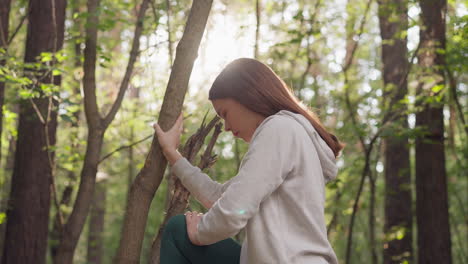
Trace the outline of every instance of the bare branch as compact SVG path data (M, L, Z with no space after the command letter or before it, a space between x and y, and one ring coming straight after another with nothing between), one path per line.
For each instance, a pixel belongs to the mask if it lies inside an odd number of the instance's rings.
M44 126L45 124L46 123L44 118L37 105L34 101L35 100L31 98L29 99L39 119Z
M361 20L360 26L358 32L357 36L356 34L357 40L353 40L351 51L349 54L347 54L346 58L342 67L342 72L347 72L348 68L352 65L353 60L356 50L357 50L359 41L364 29L364 27L367 21L367 17L373 0L368 0L366 8L364 12L364 14Z
M465 135L468 135L468 127L466 124L463 111L460 103L458 99L457 88L456 90L457 86L456 81L447 63L445 63L445 68L449 82L450 93L453 100L456 106L460 120L465 130Z
M25 14L21 17L20 21L13 32L8 39L7 44L7 46L9 46L21 28L29 13L31 9L31 4L32 4L31 2L28 6L28 8Z
M222 131L222 123L217 123L211 139L204 153L201 157L200 162L198 165L199 168L203 170L203 169L208 168L212 166L216 160L216 156L214 156L211 154L217 139L219 135Z
M130 56L124 76L120 86L116 101L113 104L109 113L105 116L103 124L105 128L111 123L115 116L122 103L125 92L127 90L132 74L135 62L139 54L140 43L140 39L143 29L143 23L146 11L148 7L150 0L143 0L139 10L136 24L134 34Z
M107 154L102 158L100 159L99 163L103 162L105 160L117 152L134 146L154 136L154 134L152 134L142 139L132 143L131 144L122 146L114 150Z

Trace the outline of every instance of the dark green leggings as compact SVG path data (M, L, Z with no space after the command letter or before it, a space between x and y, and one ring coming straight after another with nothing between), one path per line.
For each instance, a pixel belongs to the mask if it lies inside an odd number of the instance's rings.
M211 245L203 246L197 246L191 243L188 237L186 226L185 215L176 215L169 220L164 230L161 243L160 264L197 264L201 263L208 264L213 263L234 264L238 264L240 260L240 254L241 246L234 240L230 238L221 241Z

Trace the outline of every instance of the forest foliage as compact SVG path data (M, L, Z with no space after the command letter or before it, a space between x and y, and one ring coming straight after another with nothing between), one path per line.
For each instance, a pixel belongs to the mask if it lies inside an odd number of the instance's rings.
M448 0L446 13L446 48L436 52L445 56L445 82L431 87L431 96L421 95L416 91L423 69L418 64L418 55L426 51L420 49L421 9L418 1L408 1L408 29L401 32L401 38L407 38L409 68L407 72L408 93L399 101L390 101L391 89L383 84L381 51L383 43L379 29L378 1L367 0L219 1L214 0L191 76L183 107L185 129L181 141L185 142L198 129L204 118L211 119L216 114L208 100L208 89L216 76L226 64L238 57L257 57L281 76L299 98L319 115L323 123L347 145L337 161L339 168L338 179L326 186L326 220L329 239L341 263L351 263L383 263L383 251L389 240L404 238L406 230L400 227L384 233L385 175L385 140L389 138L408 138L411 184L403 187L412 190L412 199L408 201L416 212L415 173L415 143L417 138L427 133L424 127L416 127L416 115L421 109L418 102L443 105L445 160L451 239L452 263L468 263L468 164L467 123L468 85L468 6L465 1ZM57 143L46 150L55 153L53 176L58 201L67 186L74 186L70 203L58 205L51 201L48 247L52 248L59 241L51 234L57 209L66 218L72 211L80 180L80 173L85 157L88 128L85 116L83 91L85 35L89 16L85 0L69 0L66 11L64 46L59 52L42 52L36 62L24 62L27 28L28 0L12 0L9 17L9 36L0 48L0 81L5 84L1 141L0 177L1 199L0 225L5 227L7 220L6 213L10 190L16 140L18 136L18 105L39 98L52 98L58 102ZM131 183L143 166L149 151L154 132L151 124L158 119L179 42L184 31L192 2L187 0L151 0L142 20L143 26L137 59L121 106L104 135L98 170L99 192L106 192L102 256L103 263L112 263L118 249ZM101 0L97 12L99 17L96 62L96 97L102 117L109 113L118 93L130 55L138 11L142 1ZM213 151L219 159L207 172L214 180L224 182L236 175L241 160L248 148L247 144L225 132L220 134ZM145 264L150 257L151 245L164 218L167 193L167 177L165 177L152 201L145 231L140 261ZM89 218L80 236L73 263L88 263ZM46 72L61 78L61 84L35 84L34 72ZM407 128L385 119L390 108L402 111L407 120ZM414 215L412 243L415 253L417 246L417 225ZM204 208L192 198L188 209L204 212ZM46 261L53 263L48 249ZM352 254L346 251L351 240ZM397 21L399 17L388 17L389 21Z

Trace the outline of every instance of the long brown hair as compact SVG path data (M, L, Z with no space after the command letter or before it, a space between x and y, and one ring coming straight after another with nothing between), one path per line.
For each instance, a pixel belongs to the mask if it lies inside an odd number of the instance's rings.
M300 114L307 118L315 129L337 157L344 146L337 138L337 137L326 130L316 115L312 111L302 104L280 77L268 66L254 59L245 58L241 58L233 61L225 67L215 80L209 92L209 100L228 98L234 99L249 109L266 117L273 115L282 110L286 110Z

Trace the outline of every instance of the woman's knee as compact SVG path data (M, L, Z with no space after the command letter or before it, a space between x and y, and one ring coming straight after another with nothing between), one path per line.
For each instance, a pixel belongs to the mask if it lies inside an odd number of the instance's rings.
M171 235L174 237L180 238L184 238L186 235L186 226L185 215L177 215L172 217L171 217L164 228L164 236Z

